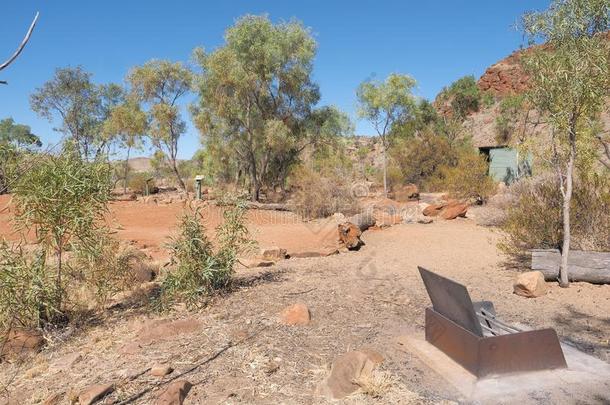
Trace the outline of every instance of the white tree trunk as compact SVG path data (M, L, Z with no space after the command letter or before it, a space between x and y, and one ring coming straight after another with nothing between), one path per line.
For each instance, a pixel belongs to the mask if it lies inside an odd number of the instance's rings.
M383 182L384 192L384 196L386 199L388 195L387 184L387 158L386 154L387 150L385 139L382 139L382 147L383 167Z
M563 224L563 238L561 264L559 274L559 282L560 286L565 288L569 286L568 261L571 238L570 208L573 186L573 175L576 150L575 140L571 135L570 144L570 152L566 172L565 185L565 189L563 193L563 204L562 208Z

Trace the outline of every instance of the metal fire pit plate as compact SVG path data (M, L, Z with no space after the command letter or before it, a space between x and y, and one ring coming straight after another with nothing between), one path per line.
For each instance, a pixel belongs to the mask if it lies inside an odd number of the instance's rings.
M477 377L500 374L563 368L567 366L556 332L552 329L523 331L496 318L493 303L486 301L473 303L466 288L462 285L423 268L418 267L434 308L427 308L425 313L426 329L426 340L436 347Z

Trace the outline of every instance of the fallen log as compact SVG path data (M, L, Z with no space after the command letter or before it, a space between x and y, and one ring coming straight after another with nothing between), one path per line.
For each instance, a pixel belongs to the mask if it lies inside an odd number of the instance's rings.
M610 284L610 252L595 252L571 250L568 259L568 270L569 280L577 282L582 281L597 284ZM558 249L536 249L531 251L532 259L531 268L542 272L546 281L554 281L558 279L561 260L561 255Z
M375 219L371 212L366 212L364 213L358 214L348 218L346 222L338 225L338 229L339 241L350 250L357 249L364 244L360 237L364 231L375 225Z
M269 203L251 202L247 202L246 207L250 209L268 210L283 211L291 211L290 207L289 206L285 204L275 203Z

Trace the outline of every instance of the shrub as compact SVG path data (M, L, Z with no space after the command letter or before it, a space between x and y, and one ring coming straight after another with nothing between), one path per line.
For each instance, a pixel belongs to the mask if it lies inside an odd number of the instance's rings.
M304 218L310 219L327 217L335 213L340 212L347 215L357 212L359 207L356 197L353 194L351 188L344 178L338 177L326 177L306 167L302 166L293 174L295 184L298 188L292 197L291 205L295 211Z
M35 230L37 241L47 254L55 255L56 279L58 295L58 303L57 307L61 308L61 302L63 286L62 273L65 252L77 241L92 237L100 228L104 227L103 216L106 211L111 189L111 166L102 162L90 163L82 160L73 145L67 143L60 155L41 157L38 162L22 174L14 187L14 199L16 210L15 220L20 231Z
M68 282L73 284L72 290L77 290L82 293L82 297L69 297L79 301L94 302L98 308L103 308L110 297L119 292L130 289L138 282L138 271L144 266L145 254L130 247L121 246L119 241L106 232L98 232L92 237L75 244L73 257L70 262L71 278ZM76 301L76 305L81 304Z
M139 194L146 195L147 185L147 179L148 181L148 190L149 194L153 194L159 191L156 185L155 180L150 173L143 172L139 172L130 174L128 181L128 187L134 192Z
M0 241L0 330L5 331L15 327L34 328L43 326L48 322L52 322L60 313L57 300L58 295L54 281L46 267L46 256L43 250L39 250L32 254L27 254L20 246L14 247L9 246L6 241Z
M547 174L532 178L522 179L511 186L509 192L515 195L516 199L515 205L508 209L507 217L502 227L506 235L499 246L506 252L517 256L535 248L560 248L562 244L562 198L557 177ZM579 175L575 182L572 204L572 245L573 249L610 251L610 241L607 236L610 228L610 196L608 179L597 175Z
M198 207L188 211L183 214L178 225L179 233L169 244L171 260L175 266L162 282L159 303L161 309L167 308L177 300L185 302L188 306L196 306L201 303L201 299L211 294L215 291L229 286L231 281L238 254L252 247L253 243L250 239L248 230L245 224L245 217L246 211L244 202L237 202L223 210L223 223L216 229L217 241L216 249L206 235Z
M436 176L437 172L440 167L453 165L457 159L457 152L445 136L435 134L429 127L422 131L418 137L410 139L397 139L390 148L391 166L399 170L400 175L394 174L391 180L405 183L414 183L421 187L433 177ZM399 176L402 179L394 179Z
M481 201L485 201L495 191L495 184L491 177L488 176L488 167L485 157L481 155L474 149L465 147L459 154L456 166L450 166L444 165L439 168L434 179L429 182L430 187L442 191L448 191L453 197L462 198L475 199Z

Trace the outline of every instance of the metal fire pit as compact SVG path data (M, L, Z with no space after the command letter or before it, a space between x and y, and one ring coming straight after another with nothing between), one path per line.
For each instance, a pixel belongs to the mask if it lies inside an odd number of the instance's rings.
M420 273L434 308L426 308L425 317L425 339L477 377L483 377L489 375L554 369L567 367L557 334L554 329L548 329L525 331L497 319L493 303L488 301L472 302L465 286L420 267Z

